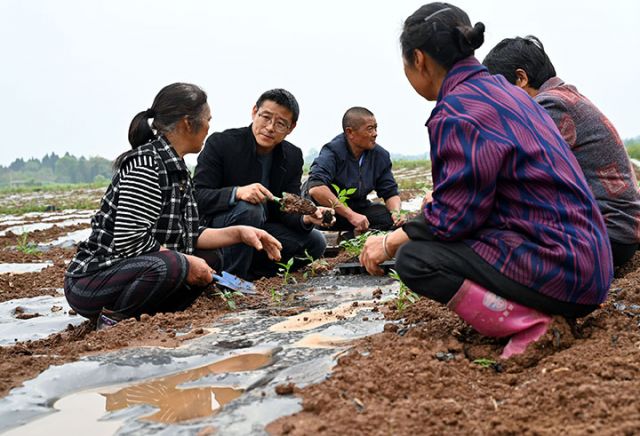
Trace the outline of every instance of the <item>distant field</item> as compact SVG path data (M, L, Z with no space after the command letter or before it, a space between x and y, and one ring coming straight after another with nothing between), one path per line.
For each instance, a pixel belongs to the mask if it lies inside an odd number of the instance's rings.
M20 214L30 212L43 212L54 208L59 210L66 209L96 209L107 185L106 183L93 184L55 184L39 186L0 187L0 214Z
M103 183L81 184L54 184L35 186L0 187L0 214L19 214L31 212L43 212L54 208L59 210L66 209L96 209L108 183ZM429 160L399 160L393 162L393 172L401 190L431 188L431 165Z
M394 176L401 190L408 189L432 189L431 168L431 161L427 160L399 160L393 162L392 165Z

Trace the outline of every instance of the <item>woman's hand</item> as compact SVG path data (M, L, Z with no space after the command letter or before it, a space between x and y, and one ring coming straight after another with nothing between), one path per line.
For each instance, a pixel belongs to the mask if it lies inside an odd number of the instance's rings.
M184 255L187 259L189 266L188 274L186 280L188 284L201 287L210 284L213 280L213 273L215 272L207 263L204 259L191 255Z
M385 273L379 265L383 262L390 259L384 254L383 241L384 236L369 236L366 241L359 257L360 262L371 275L381 276Z
M249 226L236 226L238 229L241 242L245 244L253 247L257 250L264 250L270 259L278 262L281 258L280 252L282 249L282 244L275 238L264 230Z
M423 210L426 204L433 201L432 192L433 191L428 190L426 192L425 190L425 195L422 202L421 209L422 210Z
M308 215L303 215L303 220L305 224L312 224L323 227L328 227L332 226L335 222L335 213L334 209L326 207L319 206L314 214ZM325 211L329 211L332 216L331 222L327 223L324 222L323 218Z
M371 275L383 275L383 271L379 266L381 263L394 257L400 246L409 241L409 237L401 227L393 232L382 236L373 236L368 238L359 257L360 262Z

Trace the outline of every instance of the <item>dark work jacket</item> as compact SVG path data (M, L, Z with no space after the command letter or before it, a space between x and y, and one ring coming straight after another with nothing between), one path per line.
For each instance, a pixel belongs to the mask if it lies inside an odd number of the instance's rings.
M392 165L389 153L379 145L363 153L363 161L362 166L352 153L347 143L344 133L337 136L330 142L324 145L312 164L310 170L308 188L316 186L326 185L333 191L331 184L337 184L341 189L358 188L350 197L346 204L353 205L368 205L367 195L375 189L378 196L386 200L398 194L398 187L391 170Z
M215 215L229 210L233 188L261 182L262 176L262 167L257 158L255 138L250 126L213 133L209 136L202 151L198 157L194 178L195 193L202 224L208 226ZM300 195L300 187L303 163L302 151L291 143L284 141L274 148L272 165L267 188L273 195L281 197L283 192ZM275 202L268 202L268 222L280 222L293 229L309 232L314 226L305 226L300 215L282 213Z

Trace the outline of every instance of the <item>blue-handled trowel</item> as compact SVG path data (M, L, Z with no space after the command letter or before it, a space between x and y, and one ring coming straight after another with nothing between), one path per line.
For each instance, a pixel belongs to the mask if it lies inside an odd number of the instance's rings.
M251 282L240 278L234 275L227 272L223 271L221 275L216 274L212 274L213 279L217 285L231 290L240 292L244 294L251 295L256 294L255 285Z

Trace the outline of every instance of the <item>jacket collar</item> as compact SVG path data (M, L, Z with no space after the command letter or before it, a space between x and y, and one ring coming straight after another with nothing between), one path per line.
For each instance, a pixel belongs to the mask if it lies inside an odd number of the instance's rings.
M557 77L552 77L550 78L541 85L538 91L538 92L542 92L550 90L561 86L564 85L564 81L558 77L556 76Z
M185 162L177 153L164 136L160 136L153 144L168 172L189 172Z
M360 158L356 158L350 146L345 133L343 132L335 137L332 141L338 141L342 143L344 148L346 151L347 156L354 160L359 160ZM361 154L361 158L366 157L369 153L369 150L364 150L362 156ZM376 146L377 148L377 144L376 142Z
M477 75L489 75L487 68L481 64L474 56L470 56L456 63L448 72L442 84L437 100L438 103L455 89L460 84L472 78Z

